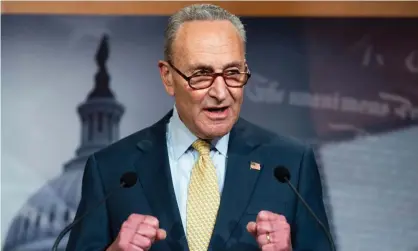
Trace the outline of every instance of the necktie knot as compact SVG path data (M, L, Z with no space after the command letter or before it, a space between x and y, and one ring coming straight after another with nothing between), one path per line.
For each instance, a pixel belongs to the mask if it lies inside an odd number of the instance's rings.
M208 156L210 151L210 143L209 143L206 141L201 139L197 139L192 145L193 148L202 156Z

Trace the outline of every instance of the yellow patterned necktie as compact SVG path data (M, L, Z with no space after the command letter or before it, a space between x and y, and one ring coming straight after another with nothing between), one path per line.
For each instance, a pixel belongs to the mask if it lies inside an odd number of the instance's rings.
M213 164L210 157L210 145L208 142L198 139L192 145L195 150L199 153L199 157L192 170L188 191L187 206L187 239L190 251L207 251L216 219L220 202L220 197L215 166Z

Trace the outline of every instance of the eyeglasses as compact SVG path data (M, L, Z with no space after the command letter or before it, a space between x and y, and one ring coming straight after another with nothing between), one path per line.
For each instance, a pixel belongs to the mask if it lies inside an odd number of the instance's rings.
M251 76L251 74L246 65L245 72L242 72L237 69L226 70L226 71L220 73L202 72L198 72L190 76L187 76L178 69L168 60L168 63L180 76L186 80L191 88L197 90L201 89L205 89L211 86L216 78L220 76L223 78L227 86L234 88L239 88L243 87Z

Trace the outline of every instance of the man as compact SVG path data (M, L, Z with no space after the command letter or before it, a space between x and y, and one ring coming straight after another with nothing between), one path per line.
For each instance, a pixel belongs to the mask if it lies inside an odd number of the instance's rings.
M249 67L245 58L245 29L237 17L214 5L200 4L186 7L171 17L166 32L165 60L158 63L163 84L167 93L175 99L175 108L157 123L118 142L90 157L87 163L83 180L82 198L77 212L78 216L94 205L110 191L118 186L119 176L128 171L135 171L140 179L134 187L120 191L117 195L109 198L106 204L87 217L72 231L67 249L73 251L101 250L116 251L138 250L171 251L235 250L240 251L263 250L279 251L302 250L325 251L330 249L325 235L288 186L278 183L273 176L273 168L278 165L286 166L292 175L292 181L322 221L328 226L323 203L320 179L312 150L289 139L275 135L239 118L244 86L250 77Z

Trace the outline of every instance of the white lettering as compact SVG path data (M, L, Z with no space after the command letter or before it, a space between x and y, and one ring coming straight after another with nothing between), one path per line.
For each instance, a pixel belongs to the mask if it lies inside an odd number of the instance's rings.
M418 118L418 107L414 107L410 100L406 98L399 95L388 93L381 92L379 95L382 99L388 101L396 102L400 105L398 107L394 108L394 113L403 119L413 119Z
M371 64L372 60L378 64L379 66L383 66L384 64L384 58L382 54L374 52L374 48L371 44L370 46L368 46L364 54L362 64L364 66L368 66Z
M253 86L250 88L246 89L246 96L253 102L277 103L283 103L285 96L285 91L276 88L279 86L279 83L275 81L270 82L265 78L257 74L256 75L256 81L260 84ZM265 87L261 86L257 86L261 84L265 86Z
M387 116L390 110L388 104L375 101L363 100L356 100L355 98L351 97L343 97L341 100L341 111L352 112L354 112L367 115L372 115L382 117Z
M303 106L310 106L311 96L309 93L301 92L290 92L289 95L289 103L290 105Z
M338 93L332 94L318 94L303 92L291 92L289 95L289 105L303 106L315 108L320 109L334 110L338 110L339 108L339 95Z
M405 60L405 64L408 70L412 73L418 74L418 50L414 50L407 56Z
M263 85L267 84L269 80L263 76L259 74L253 72L252 75L252 81L253 83L254 81L257 86L261 84Z
M398 95L387 93L379 93L379 97L383 100L379 101L367 100L359 100L354 97L342 96L338 93L330 93L326 94L322 93L313 93L307 92L296 91L292 92L289 92L289 105L304 107L308 107L316 109L331 110L368 115L372 116L383 117L389 116L393 109L393 114L403 119L414 119L418 118L418 107L414 107L412 103L407 99ZM252 84L247 88L245 90L245 94L252 102L272 104L282 104L285 100L287 91L279 88L279 83L276 81L270 81L262 76L256 74L255 77L256 84ZM395 102L396 107L392 108L391 106L391 102Z

